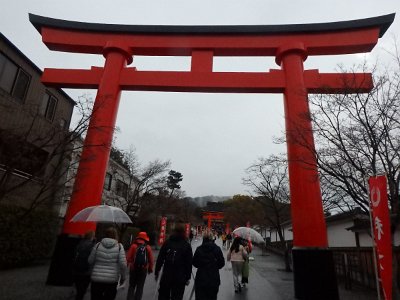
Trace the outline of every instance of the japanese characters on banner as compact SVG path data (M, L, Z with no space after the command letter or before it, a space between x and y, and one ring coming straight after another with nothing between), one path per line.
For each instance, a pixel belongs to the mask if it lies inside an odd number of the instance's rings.
M390 221L388 205L386 176L377 176L375 177L370 177L368 182L370 191L370 205L375 245L376 245L377 267L379 274L381 285L385 300L392 300L392 255L391 242Z
M185 234L186 238L189 238L190 232L190 223L185 223Z
M162 217L160 223L160 233L159 235L158 244L161 245L165 242L166 234L166 229L167 219L166 217Z

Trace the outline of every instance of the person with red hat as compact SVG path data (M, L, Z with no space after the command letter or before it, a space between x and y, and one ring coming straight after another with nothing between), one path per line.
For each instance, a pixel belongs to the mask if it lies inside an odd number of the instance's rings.
M129 287L127 296L127 300L138 300L142 299L143 289L147 274L153 273L153 268L154 262L153 255L151 247L146 243L149 242L149 238L146 232L139 232L135 240L132 244L128 252L127 256L127 260L130 272L129 283Z

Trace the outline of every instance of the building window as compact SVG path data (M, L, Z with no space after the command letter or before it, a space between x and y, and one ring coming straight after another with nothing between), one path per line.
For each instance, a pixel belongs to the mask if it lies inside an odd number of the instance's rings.
M15 173L22 174L28 174L32 175L36 177L41 177L44 175L48 158L49 153L42 149L26 141L22 138L12 135L4 137L0 137L0 165L5 165Z
M111 189L112 180L112 176L111 174L107 172L106 175L104 185L104 189L108 191L112 190Z
M50 121L52 121L54 117L57 105L57 99L49 94L47 93L45 93L43 97L42 102L40 109L40 114Z
M122 181L121 180L117 180L116 187L116 193L117 195L122 197L125 198L127 197L128 187L128 185Z
M15 98L21 102L24 100L28 89L31 77L23 70L1 53L0 54L0 87Z

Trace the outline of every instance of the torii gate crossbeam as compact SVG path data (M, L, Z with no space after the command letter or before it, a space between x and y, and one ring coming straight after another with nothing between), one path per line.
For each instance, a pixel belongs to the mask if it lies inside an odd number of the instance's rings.
M332 55L370 52L394 20L394 14L372 18L342 22L311 24L244 26L144 26L97 24L66 21L31 15L30 20L41 34L44 43L52 50L104 55L106 59L104 68L95 67L89 70L71 70L45 69L42 78L43 83L50 86L74 88L97 88L98 91L77 174L72 198L67 212L63 229L64 235L82 234L96 225L90 224L84 226L68 222L75 213L88 206L100 204L104 180L117 113L121 90L232 93L284 93L284 99L294 245L293 254L295 285L295 294L298 299L338 299L332 256L329 251L318 176L308 101L308 93L344 93L367 92L373 87L371 74L364 73L350 74L320 73L316 70L304 70L303 63L310 55ZM258 73L232 72L213 72L213 60L214 56L273 56L281 69ZM185 72L143 71L126 67L136 55L163 56L191 56L191 71Z

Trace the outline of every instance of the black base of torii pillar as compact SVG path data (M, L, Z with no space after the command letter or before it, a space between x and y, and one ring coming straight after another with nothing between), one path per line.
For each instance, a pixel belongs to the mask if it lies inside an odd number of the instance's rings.
M295 298L301 300L338 300L339 298L336 276L332 271L334 268L333 252L328 249L324 250L320 249L306 249L296 248L292 250L292 254L294 270L294 280Z

